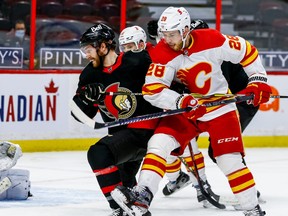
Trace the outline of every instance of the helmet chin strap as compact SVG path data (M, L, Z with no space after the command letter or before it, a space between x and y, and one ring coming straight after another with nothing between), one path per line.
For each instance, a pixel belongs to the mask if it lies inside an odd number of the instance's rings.
M110 50L110 46L105 43L107 48L107 52L103 57L107 56L109 54Z
M99 48L96 48L96 53L98 56L100 61L100 65L103 65L103 59L108 53L104 56L101 56L98 54Z
M182 49L184 49L185 48L186 40L190 32L192 31L187 32L186 36L183 38L183 36L182 36L182 43L184 43L182 44ZM182 35L183 35L183 34Z
M107 52L105 55L101 56L98 54L99 48L100 47L96 48L97 55L101 58L99 59L101 59L108 55L110 51L110 46L105 43L106 44Z

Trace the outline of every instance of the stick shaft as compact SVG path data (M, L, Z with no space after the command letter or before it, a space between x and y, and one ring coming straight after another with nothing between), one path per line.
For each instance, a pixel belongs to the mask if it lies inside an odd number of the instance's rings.
M203 98L220 97L230 97L245 96L242 94L229 94L217 93L210 95L206 95L195 93L191 93L192 96L196 98ZM114 96L115 95L130 95L141 96L144 94L140 93L124 92L105 92L106 95ZM288 98L288 95L270 95L270 98Z
M143 115L125 119L119 119L111 122L107 122L103 123L97 122L90 118L77 106L73 100L71 100L69 105L72 112L81 122L85 124L94 129L97 129L114 127L122 125L126 125L132 123L148 120L153 119L179 114L190 111L191 109L190 107L179 109L171 110L155 113ZM244 101L250 100L254 98L251 94L250 96L242 96L230 98L218 101L208 102L203 104L204 106L209 107L222 105Z
M218 202L218 200L213 199L207 192L204 188L203 183L203 181L200 176L199 173L197 166L196 159L195 160L193 149L191 143L189 143L188 146L191 157L193 164L193 170L192 167L190 171L194 171L193 173L195 176L198 182L199 189L200 189L202 193L209 202L216 207L220 209L225 209L226 207L226 206ZM188 165L188 169L190 168Z

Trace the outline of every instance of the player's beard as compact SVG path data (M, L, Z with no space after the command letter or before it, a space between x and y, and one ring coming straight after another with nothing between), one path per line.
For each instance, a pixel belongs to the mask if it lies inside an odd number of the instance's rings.
M176 51L180 51L182 49L183 45L183 41L179 42L181 43L175 44L173 49Z
M93 58L91 60L94 68L98 67L101 63L100 57L101 58L98 54L98 52L96 52L96 56Z
M95 61L92 61L93 67L96 68L97 68L99 64Z
M175 51L178 51L182 49L182 46L183 42L181 42L177 44L169 44L167 43L170 48Z
M101 62L99 58L94 58L92 61L93 67L95 68L99 66Z

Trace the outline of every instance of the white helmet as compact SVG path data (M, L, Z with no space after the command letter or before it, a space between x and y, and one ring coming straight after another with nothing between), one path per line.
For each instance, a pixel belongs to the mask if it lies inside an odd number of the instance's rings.
M164 11L161 15L158 22L158 30L159 32L168 31L172 31L179 30L181 35L183 35L184 30L185 32L185 27L189 27L190 28L191 23L191 19L189 14L187 10L185 8L181 7L168 7L168 8L164 10Z
M146 46L147 37L145 32L140 26L136 26L136 25L134 26L125 28L121 33L120 32L119 39L120 51L123 51L123 45L127 44L128 43L135 43L135 44L138 50L139 48L139 46L138 46L141 41L144 42L144 50Z

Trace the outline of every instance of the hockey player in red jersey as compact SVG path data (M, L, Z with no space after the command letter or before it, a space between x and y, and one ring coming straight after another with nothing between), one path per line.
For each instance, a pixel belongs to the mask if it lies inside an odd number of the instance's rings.
M201 192L199 188L198 182L194 175L187 169L188 175L180 170L181 166L181 160L176 156L171 155L167 158L166 171L166 175L169 181L169 187L166 187L163 191L164 195L169 195L175 191L193 182L193 186L197 189L197 198L199 202L203 202L203 206L207 206L207 202ZM120 51L126 52L130 51L134 52L138 52L146 48L149 53L149 50L153 49L154 45L148 42L147 41L147 37L145 31L139 26L133 26L125 28L120 34L119 41ZM205 187L212 191L207 179L205 171L205 166L203 154L199 151L196 139L192 139L191 142L195 154L197 169L198 167L199 174L205 185ZM191 158L188 148L186 148L184 152L181 156L189 166L193 169L193 164ZM184 90L184 85L174 84L173 89L176 90L180 93Z
M222 72L228 83L230 90L232 94L237 94L247 86L248 81L248 77L243 68L240 64L234 64L230 62L223 61L221 68ZM170 177L168 182L163 189L163 194L168 196L181 189L188 185L187 183L191 182L185 173L181 172L181 164L178 158L176 157L172 165L167 166L166 172L170 174L167 175L172 176L172 182ZM260 106L253 106L253 104L248 104L244 101L236 104L239 115L241 128L242 132L243 132L257 112ZM158 25L157 20L153 20L149 22L147 27L150 38L154 39L158 37ZM204 21L199 19L191 21L191 30L204 29L209 28L208 24ZM210 144L208 150L209 155L213 161L213 162L217 162L213 156L213 150ZM196 157L200 159L197 150L198 148L197 143L193 143L197 147L193 147ZM203 165L198 168L201 178L201 172L205 165L204 163L199 164ZM257 193L258 199L261 199L259 190ZM191 162L191 156L186 159ZM242 162L245 163L244 157ZM199 190L197 190L198 195L199 194ZM185 184L182 183L185 182Z
M85 56L90 61L80 74L77 91L73 98L73 100L84 113L92 119L99 111L105 123L117 119L125 119L130 117L159 112L159 108L153 106L141 97L129 93L134 92L140 92L145 80L145 76L151 62L148 52L144 50L138 52L116 53L116 41L114 31L108 26L101 23L90 27L82 36L80 40L80 44L81 50ZM119 216L126 215L110 196L110 192L118 185L123 185L133 187L137 183L135 177L146 153L148 141L153 134L159 119L153 119L115 127L107 129L109 134L101 139L89 148L87 155L88 161L102 191L113 211L112 216ZM105 91L110 92L123 92L123 95L105 95ZM151 212L148 212L144 215L149 216Z
M130 215L143 215L147 212L153 198L158 189L159 183L165 174L166 166L166 160L170 153L181 154L191 139L203 132L208 132L210 137L214 156L220 169L227 178L232 191L235 195L244 211L244 216L261 216L265 215L258 203L257 192L253 176L248 168L242 161L244 150L239 121L236 110L236 104L222 105L206 109L202 104L207 100L214 101L224 99L217 97L196 100L191 94L180 94L170 89L172 81L177 81L186 85L190 92L205 95L224 94L229 93L228 84L221 71L221 62L230 61L235 64L240 62L249 78L247 86L243 92L248 95L253 95L254 99L248 102L256 106L269 100L272 88L267 84L267 75L258 55L257 49L246 40L238 36L224 35L215 30L209 29L190 31L190 16L185 8L168 7L162 14L158 22L159 29L163 39L158 43L150 54L153 61L146 75L146 80L142 90L145 99L153 105L163 109L174 109L190 107L192 111L179 115L166 117L161 120L153 136L149 141L147 153L142 166L138 183L131 191L121 186L115 188L111 194L115 201Z

